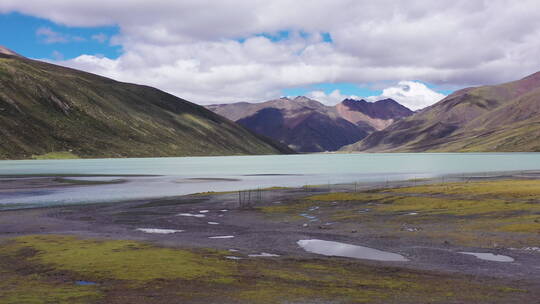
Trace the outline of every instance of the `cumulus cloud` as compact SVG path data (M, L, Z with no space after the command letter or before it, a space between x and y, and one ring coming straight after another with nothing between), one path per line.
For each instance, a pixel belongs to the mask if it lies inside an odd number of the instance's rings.
M516 79L540 70L540 14L537 0L513 2L502 0L403 1L391 0L297 0L230 0L221 1L199 0L171 1L166 0L94 1L50 0L2 0L0 4L0 12L15 11L52 20L57 23L70 26L119 26L120 34L110 38L111 43L122 45L123 54L114 60L87 55L59 63L125 81L151 85L196 102L203 103L263 100L280 96L282 89L327 82L370 83L396 83L404 79L416 79L440 86L455 87L498 83ZM420 101L414 103L399 84L391 93L404 95L403 99L415 108L437 97L418 87ZM275 35L283 30L290 31L288 39L270 39L259 34ZM329 104L335 102L335 97L323 96ZM322 39L323 34L331 36L331 42ZM45 39L62 39L44 35Z
M443 99L446 95L437 92L431 89L421 82L411 81L401 81L396 85L384 89L381 95L367 97L366 100L373 101L389 98L393 99L412 110L418 110L431 105Z
M336 89L327 94L326 92L319 90L312 91L307 94L307 97L317 100L327 105L334 105L348 98L353 99L364 99L368 101L373 102L384 99L390 98L396 101L412 110L416 110L424 108L433 104L447 96L431 89L421 82L415 81L399 81L397 84L384 88L381 94L376 96L360 97L362 96L342 94L340 90Z
M42 39L42 42L49 44L58 43L66 43L72 41L77 42L81 42L87 40L84 38L79 36L75 36L69 35L54 31L49 27L41 27L36 30L36 35Z

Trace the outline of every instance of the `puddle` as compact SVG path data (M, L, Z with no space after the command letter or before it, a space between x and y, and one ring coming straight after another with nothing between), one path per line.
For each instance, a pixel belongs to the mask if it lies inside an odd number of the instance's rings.
M403 231L413 232L417 232L421 230L420 228L412 227L408 227L400 229Z
M419 227L415 227L407 225L408 224L403 224L401 228L399 229L402 231L414 232L418 232L422 230L423 229Z
M367 208L366 209L362 209L357 212L361 213L366 213L371 211L371 209Z
M329 256L336 256L381 261L398 261L403 262L408 260L403 256L395 253L387 252L367 247L348 244L337 242L313 239L309 240L300 240L296 243L305 250L314 253Z
M320 207L316 206L308 209L310 210L308 211L314 211L320 209L318 208Z
M408 215L418 215L418 213L416 212L412 212L410 213L406 214Z
M263 252L259 254L251 254L247 256L251 257L279 257L279 255L273 254Z
M149 228L138 228L135 230L147 233L160 234L170 234L174 233L183 232L184 230L165 229Z
M230 210L226 209L223 209L219 211L223 212L227 212Z
M219 223L217 222L207 222L208 224L213 225L219 225Z
M299 215L308 219L312 222L314 221L318 221L318 218L315 216L310 215L306 213L301 213L303 214L299 214Z
M228 235L224 236L219 236L207 237L210 239L227 239L234 238L234 236Z
M521 248L507 248L510 250L518 250L529 251L533 251L540 252L540 247L525 247Z
M176 216L181 216L192 217L203 218L207 216L203 214L199 214L183 213L179 213L181 214L177 214Z
M479 259L483 260L501 262L513 262L514 260L512 257L490 253L485 253L465 252L458 252L461 254L472 255Z
M93 285L97 285L97 283L95 282L88 281L78 280L80 281L75 281L76 286L77 285L84 286Z
M235 260L240 260L244 258L233 256L225 256L226 259Z
M199 213L207 213L210 211L208 210L200 210Z
M240 250L234 249L230 249L228 251L233 252L237 252Z

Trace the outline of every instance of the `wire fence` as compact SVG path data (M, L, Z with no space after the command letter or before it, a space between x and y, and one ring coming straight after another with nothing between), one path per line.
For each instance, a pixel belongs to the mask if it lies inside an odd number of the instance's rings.
M251 209L264 202L272 200L279 191L290 191L312 193L352 192L360 192L393 188L411 187L432 184L444 184L456 182L466 182L510 178L540 178L540 172L524 171L513 171L511 172L486 172L470 174L458 174L433 177L414 177L404 180L395 180L388 178L375 182L357 181L345 183L333 183L331 180L323 184L309 184L299 187L284 187L262 188L237 191L238 201L238 207L241 209Z

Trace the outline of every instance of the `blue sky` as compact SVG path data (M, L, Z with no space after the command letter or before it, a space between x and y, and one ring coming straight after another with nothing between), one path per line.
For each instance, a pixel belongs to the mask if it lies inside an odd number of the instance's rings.
M352 83L323 83L319 84L316 84L304 87L288 88L283 90L283 96L302 96L309 95L310 92L315 91L322 91L327 94L331 94L335 90L339 90L342 95L352 95L364 97L373 96L377 96L382 94L383 90L367 86L363 86ZM417 81L425 84L429 88L445 95L451 94L452 90L447 90L438 88L437 86L419 81Z
M267 38L273 42L277 42L284 41L291 38L291 33L295 32L291 30L281 30L271 33L259 33L252 36L259 36ZM319 34L324 42L331 43L333 42L330 33L324 32L319 33ZM312 34L301 31L297 34L303 38L309 38ZM248 37L242 37L244 38L235 39L239 42L243 43Z
M117 58L121 55L122 49L120 45L110 45L109 38L119 33L119 28L115 26L109 27L93 27L89 28L64 26L56 24L48 20L24 15L17 13L10 13L6 14L0 14L0 44L21 54L27 57L39 59L61 59L59 56L66 60L74 58L84 54L103 56L113 59Z

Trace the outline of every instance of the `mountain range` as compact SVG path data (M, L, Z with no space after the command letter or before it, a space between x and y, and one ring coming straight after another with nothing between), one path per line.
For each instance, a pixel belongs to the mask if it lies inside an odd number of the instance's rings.
M205 108L151 87L120 82L92 74L26 58L0 45L0 159L24 159L46 154L64 152L80 157L139 157L259 154L332 151L391 152L437 152L540 151L540 72L509 83L468 88L457 91L430 107L414 112L390 98L370 103L364 100L346 99L334 106L328 106L307 97L281 98L259 103L240 103L210 105Z
M293 153L290 149L263 136L258 135L202 107L151 87L120 82L88 73L22 57L4 47L0 47L0 159L25 159L37 155L69 151L71 155L82 157L140 157Z
M294 98L285 97L260 103L249 103L245 102L209 105L207 108L222 116L226 117L255 132L280 142L299 152L314 152L335 151L346 145L357 142L375 131L384 129L395 121L413 114L412 111L391 99L369 102L362 100L346 99L335 106L327 106L315 100L302 96Z
M468 88L457 91L435 104L391 125L387 128L373 133L357 143L341 148L344 151L391 152L422 152L426 151L441 152L476 152L503 151L507 152L522 151L540 151L540 71L522 79L498 85L484 86Z

